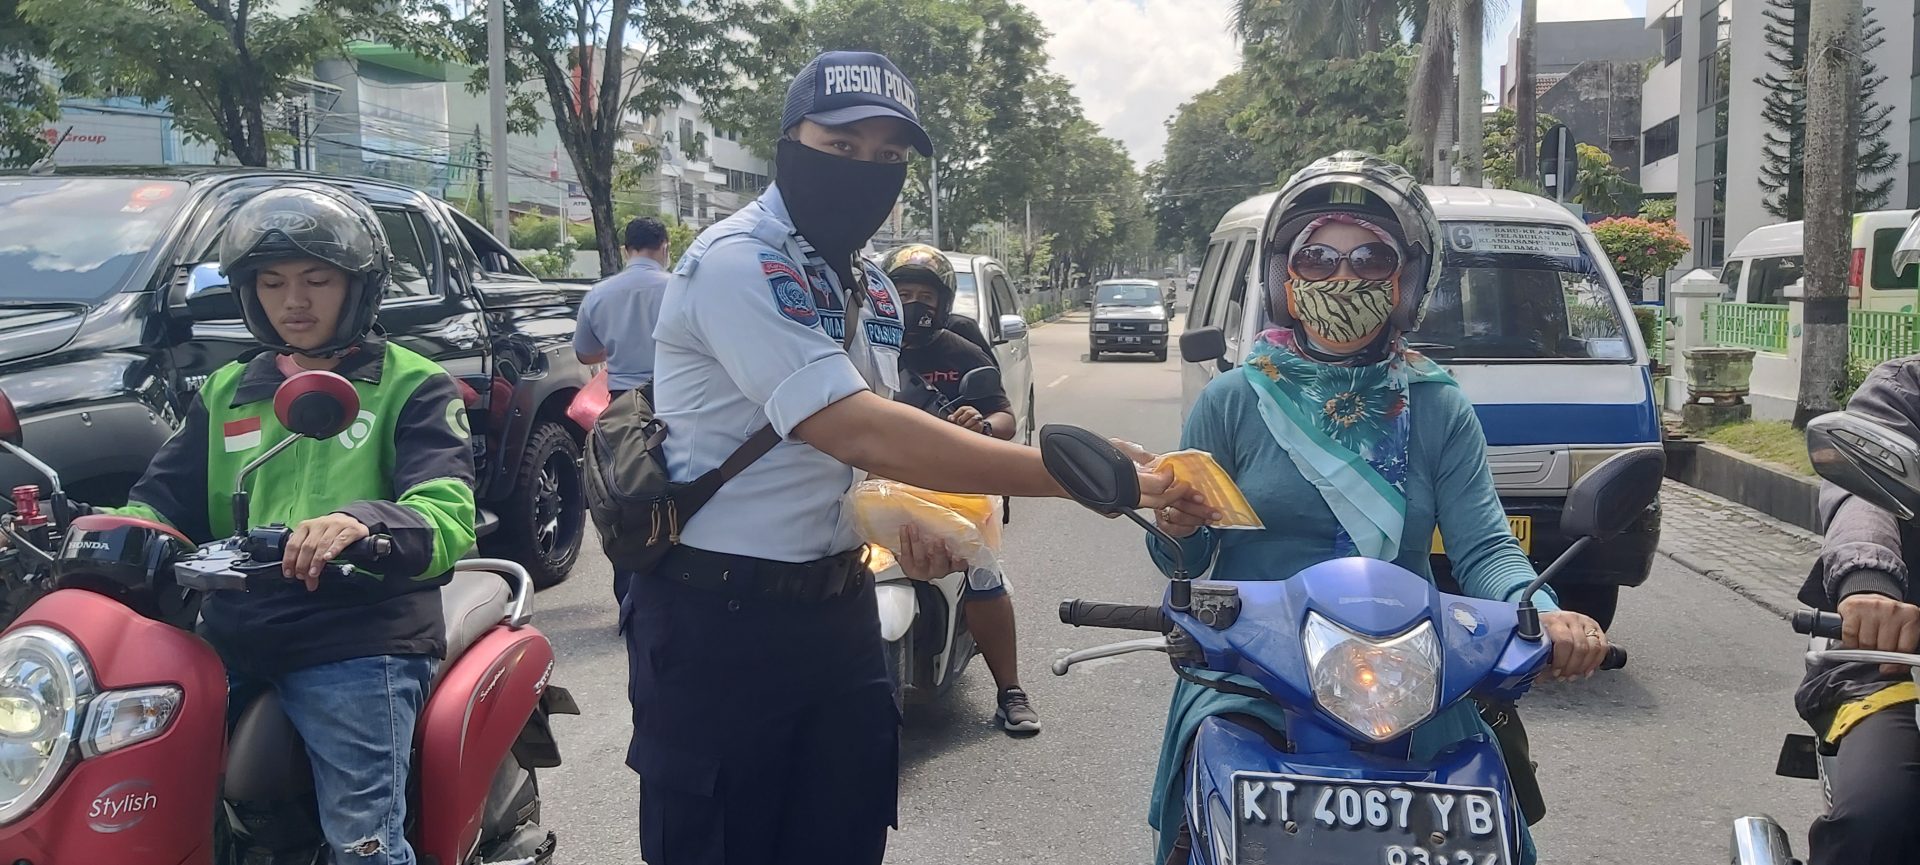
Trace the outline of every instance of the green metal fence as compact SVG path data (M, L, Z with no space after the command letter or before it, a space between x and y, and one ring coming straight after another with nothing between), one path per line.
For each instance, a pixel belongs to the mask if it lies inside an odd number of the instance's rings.
M1872 365L1894 358L1914 354L1916 350L1916 337L1920 332L1920 314L1906 312L1849 310L1849 358L1856 362Z
M1742 347L1770 353L1786 354L1788 342L1788 307L1784 305L1711 302L1706 305L1704 323L1708 342L1719 346Z

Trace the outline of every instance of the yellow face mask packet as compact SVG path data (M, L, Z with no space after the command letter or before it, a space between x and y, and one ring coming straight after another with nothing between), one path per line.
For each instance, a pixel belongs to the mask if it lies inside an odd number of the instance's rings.
M974 568L998 569L997 557L1001 548L1001 497L940 493L884 479L868 479L856 484L847 496L854 524L863 541L891 552L896 551L902 526L912 525L932 539L944 543L951 554Z
M1229 529L1263 529L1264 525L1236 484L1218 464L1210 453L1197 450L1184 450L1162 454L1146 467L1150 470L1157 470L1163 467L1170 469L1176 481L1187 483L1203 496L1209 505L1224 515L1222 520L1213 524L1212 528Z

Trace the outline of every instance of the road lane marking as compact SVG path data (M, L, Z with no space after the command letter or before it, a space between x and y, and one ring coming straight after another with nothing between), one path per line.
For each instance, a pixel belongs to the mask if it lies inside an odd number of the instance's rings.
M1052 388L1057 386L1070 378L1070 374L1068 375L1063 375L1053 381L1047 385L1048 388Z

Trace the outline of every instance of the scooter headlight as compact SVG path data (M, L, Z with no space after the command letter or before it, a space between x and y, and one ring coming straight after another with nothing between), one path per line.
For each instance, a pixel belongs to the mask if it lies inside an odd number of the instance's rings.
M1315 613L1309 613L1304 631L1304 641L1312 688L1317 702L1327 712L1372 742L1384 742L1396 738L1432 715L1436 709L1440 676L1440 652L1436 633L1429 619L1401 635L1383 639L1371 638L1349 630Z
M62 633L45 627L26 626L0 638L0 826L14 821L36 806L66 769L74 749L83 703L95 693L90 666L73 641Z
M1235 865L1235 853L1231 836L1233 828L1229 812L1221 797L1216 794L1208 797L1208 828L1213 854L1213 862L1219 865Z

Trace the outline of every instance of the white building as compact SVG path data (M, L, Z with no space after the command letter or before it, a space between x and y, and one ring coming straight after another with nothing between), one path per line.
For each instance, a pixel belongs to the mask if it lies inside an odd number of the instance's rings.
M771 182L769 162L755 154L739 132L718 128L705 116L696 94L682 93L682 102L657 116L632 117L629 124L634 136L658 149L659 166L645 194L656 196L654 203L662 215L675 215L683 223L701 229L732 214L761 193Z
M1660 33L1664 53L1647 75L1642 98L1642 188L1649 195L1674 195L1679 226L1694 244L1693 258L1678 269L1719 266L1729 248L1755 228L1778 221L1765 211L1761 172L1767 125L1761 116L1766 90L1756 79L1778 70L1767 55L1765 0L1649 0L1644 24ZM1869 55L1886 79L1875 98L1891 108L1892 125L1884 135L1899 160L1891 172L1895 187L1885 207L1920 207L1920 116L1913 95L1920 86L1920 68L1916 68L1916 21L1920 21L1920 3L1863 0L1884 30L1883 43Z

